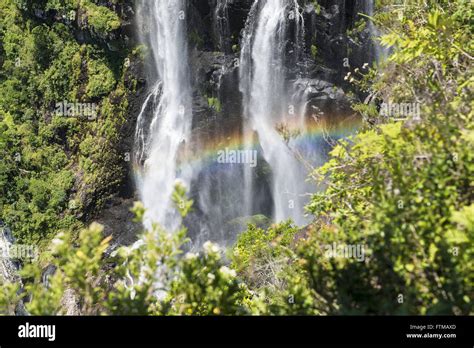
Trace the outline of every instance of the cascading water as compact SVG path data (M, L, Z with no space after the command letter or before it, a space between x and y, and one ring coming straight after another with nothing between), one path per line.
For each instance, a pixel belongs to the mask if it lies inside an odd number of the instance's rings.
M149 31L142 39L147 42L153 57L154 68L158 76L159 80L146 100L138 119L137 132L136 136L138 153L136 158L144 160L143 165L137 176L138 186L142 200L147 211L145 217L145 225L149 227L152 222L157 222L167 228L173 229L180 222L170 201L175 182L178 178L188 183L191 177L191 169L184 167L178 167L178 158L180 153L184 152L191 132L192 116L192 103L190 82L187 57L186 18L185 14L186 0L175 0L173 1L142 1L139 5L139 14L142 18L142 22L146 23ZM151 102L152 117L150 122L147 117Z
M230 30L228 8L229 3L233 0L216 0L215 9L213 15L213 22L215 34L218 44L219 49L224 52L227 53L231 51L231 48L229 43L230 37Z
M268 223L268 217L277 222L290 219L300 226L308 223L303 213L309 194L314 188L306 179L310 167L320 165L327 150L322 142L314 141L308 127L308 113L314 114L314 95L329 88L327 82L311 79L306 65L307 57L304 16L297 0L254 0L244 28L241 44L240 60L235 60L230 38L229 11L234 10L232 0L211 0L214 39L223 56L213 54L212 58L220 63L213 65L211 84L192 94L189 66L193 66L193 81L199 83L199 70L211 55L195 49L188 57L186 30L185 0L154 1L142 0L138 7L142 22L148 27L142 39L150 49L152 60L151 72L155 74L157 82L145 100L138 119L136 134L136 161L138 165L137 182L141 197L146 208L145 225L157 222L169 230L174 230L181 221L170 200L175 181L180 178L190 189L190 196L195 201L194 209L185 220L194 247L198 248L206 239L225 244L232 243L250 220ZM230 100L235 84L233 71L238 71L243 112L239 109L240 96ZM246 157L220 159L221 154L234 152ZM249 162L256 151L259 156Z
M240 88L243 94L244 110L246 121L243 132L255 131L265 160L270 165L272 181L271 186L273 198L273 213L275 221L280 221L291 218L298 224L302 224L305 220L302 214L304 203L303 196L306 191L305 178L306 174L303 166L297 159L291 147L291 142L285 141L284 136L276 130L279 126L284 125L294 117L299 117L294 113L288 110L295 107L288 104L285 89L285 62L284 55L286 48L288 14L291 12L294 20L299 20L299 9L294 1L284 0L255 1L249 18L243 40L241 60L241 83ZM253 185L252 176L247 171L247 198L252 199Z

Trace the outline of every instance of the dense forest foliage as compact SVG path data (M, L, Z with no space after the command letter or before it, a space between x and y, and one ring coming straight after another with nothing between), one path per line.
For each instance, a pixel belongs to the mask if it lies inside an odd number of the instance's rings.
M352 107L364 116L364 124L357 134L338 143L332 151L330 160L310 177L322 189L313 195L306 211L315 218L303 231L290 222L263 229L250 225L231 249L225 250L206 242L201 253L186 253L186 228L168 232L157 226L144 232L140 243L109 253L110 238L103 238L102 228L98 223L82 229L81 214L91 214L119 184L126 167L117 146L127 110L128 97L137 85L123 61L137 57L139 53L123 46L111 56L101 40L119 26L120 17L92 1L26 1L0 0L0 154L0 218L11 225L20 240L45 242L43 257L57 269L46 284L41 279L43 263L24 265L24 289L20 292L17 284L4 284L0 296L0 312L11 314L22 299L30 314L64 314L64 294L72 292L80 304L80 314L186 315L254 315L413 314L473 314L474 252L474 143L473 6L470 0L404 1L379 1L377 14L371 19L382 31L381 45L389 48L388 59L379 65L351 71L347 78L365 99ZM97 102L101 116L96 122L54 114L56 100L81 101L85 98ZM30 13L38 10L67 22L70 11L83 18L81 22L88 38L79 44L63 21L51 20L48 25L35 22ZM420 104L420 118L399 121L381 114L382 104ZM173 197L178 211L184 216L193 208L184 187L177 186ZM329 245L359 246L363 257L328 256ZM138 202L133 209L138 222L143 218L144 209Z

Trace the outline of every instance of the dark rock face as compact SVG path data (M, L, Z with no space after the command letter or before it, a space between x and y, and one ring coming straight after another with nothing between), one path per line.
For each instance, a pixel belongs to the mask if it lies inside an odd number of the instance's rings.
M341 71L344 66L344 59L347 58L350 65L355 68L373 60L373 50L367 30L353 38L347 36L347 31L354 29L356 22L364 18L359 14L367 10L365 4L370 0L339 0L335 1L323 0L318 2L320 3L320 10L319 14L312 10L313 5L306 5L305 20L307 24L306 38L306 42L313 42L318 49L318 53L322 58L324 65L332 69Z
M105 210L102 215L97 221L99 223L104 226L104 236L112 236L111 246L107 252L110 253L118 247L124 245L129 245L135 242L139 233L142 229L141 224L134 222L134 215L130 210L133 205L134 199L115 199Z
M194 33L198 34L203 43L202 48L211 51L221 51L227 54L232 53L232 46L239 44L241 32L244 28L253 0L190 0L188 7L188 30L192 39Z
M305 94L308 101L308 105L312 108L319 111L330 115L339 114L348 114L350 111L350 104L343 89L329 82L323 80L317 79L302 78L295 81L295 88L300 91L301 94Z
M190 60L193 73L192 85L195 87L194 96L194 118L193 123L197 126L206 124L206 120L210 117L216 117L218 113L226 114L225 118L229 123L229 119L240 117L241 109L241 95L239 89L238 63L240 59L235 55L225 55L224 53L216 51L212 52L193 49ZM209 107L208 102L208 98L215 98L219 99L222 109L218 110Z

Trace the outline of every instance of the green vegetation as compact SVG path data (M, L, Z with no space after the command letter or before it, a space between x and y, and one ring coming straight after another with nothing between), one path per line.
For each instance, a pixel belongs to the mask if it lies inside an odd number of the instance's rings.
M212 108L218 112L221 112L222 108L221 102L220 102L219 98L212 97L208 97L207 99L209 108Z
M34 315L43 314L65 314L62 300L66 291L72 293L80 304L80 311L84 314L178 315L195 315L244 314L248 313L244 303L249 295L245 286L236 278L236 272L223 265L219 248L211 243L205 243L203 253L199 255L188 253L182 258L182 245L187 242L185 228L169 233L156 226L150 231L145 232L142 237L143 243L133 247L122 247L109 261L118 264L108 275L110 279L115 279L115 283L108 285L105 281L102 261L109 246L110 238L102 238L102 227L94 223L78 235L78 249L71 249L71 234L60 234L52 242L52 257L51 262L58 270L48 279L49 287L40 282L41 268L37 265L30 265L21 272L24 277L38 280L27 284L24 293L17 295L18 288L10 284L4 285L0 294L0 309L5 314L15 308L19 300L27 294L34 294L31 301L26 303L27 310ZM183 196L184 189L178 186L174 195L178 210L185 216L192 203ZM142 219L144 211L142 205L138 204L133 208L138 220Z
M319 15L321 12L321 7L317 0L312 0L311 3L313 5L315 12L315 13Z
M105 35L114 30L118 29L120 26L120 20L114 12L103 6L98 6L88 1L83 1L82 4L86 11L86 15L88 24L93 30L102 35Z
M316 59L318 54L318 50L316 45L312 44L314 45L311 45L311 54L314 60L315 59Z

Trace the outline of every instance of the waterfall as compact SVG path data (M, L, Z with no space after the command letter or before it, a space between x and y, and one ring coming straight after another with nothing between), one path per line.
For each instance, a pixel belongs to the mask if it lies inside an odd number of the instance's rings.
M188 56L186 29L186 0L151 1L141 0L138 7L138 15L145 27L142 40L149 48L152 63L150 69L155 81L145 99L138 118L135 139L135 161L139 168L136 175L139 192L146 209L145 226L149 228L152 222L157 222L170 231L175 229L181 221L170 200L176 179L185 182L190 189L190 196L195 201L194 209L185 220L194 247L209 239L226 244L232 241L250 219L262 220L262 215L278 222L291 219L300 226L308 222L304 215L304 208L314 187L306 181L310 166L320 166L325 149L313 141L307 114L314 106L309 104L311 79L307 78L304 16L297 0L253 0L242 34L240 58L236 60L230 46L230 14L234 9L231 0L210 0L216 46L224 52L223 56L206 53ZM190 68L204 64L211 59L216 59L215 69L209 72L218 89L196 89L196 93L192 93ZM225 80L225 92L233 87L233 75L238 66L239 89L242 99L242 110L233 102L221 106L221 84ZM218 158L229 151L249 157L243 160ZM200 83L195 77L199 72L193 71L193 81ZM365 6L370 2L358 0L359 4Z
M243 123L244 145L246 149L250 149L252 146L252 138L251 136L252 128L249 123L250 113L251 88L252 78L252 50L253 38L258 22L258 9L259 1L255 1L250 10L245 27L242 42L239 72L240 85L239 88L243 96L242 100L243 106L244 121ZM253 200L254 182L251 168L246 168L243 173L244 181L244 199L245 215L250 216L253 212Z
M231 52L230 41L230 29L228 7L229 3L233 0L215 0L217 1L213 15L213 23L215 34L219 49L224 52L227 53Z
M260 1L256 0L254 4L249 18L242 43L240 86L243 96L245 118L244 133L255 132L260 145L263 157L271 169L271 186L273 198L273 217L277 222L291 218L297 223L304 223L303 210L304 202L302 198L305 193L305 171L302 164L296 158L291 146L277 130L278 125L283 124L297 116L289 110L295 106L288 105L288 97L285 91L285 57L288 22L291 18L291 11L294 20L299 21L299 9L294 1L284 0L274 0ZM247 172L245 176L247 181L247 196L250 201L253 197L254 185L251 174ZM253 206L249 201L248 206Z
M191 171L187 168L178 167L179 155L184 152L189 141L192 119L192 102L190 80L188 68L188 60L186 30L186 0L160 1L143 1L139 5L139 14L147 32L143 34L143 39L151 50L153 61L153 69L159 80L146 100L138 120L136 135L138 154L138 160L142 160L142 165L137 177L137 183L141 198L147 211L145 217L145 226L150 227L152 222L157 222L167 228L175 228L180 219L172 207L171 196L176 180L181 179L188 184L191 177ZM151 121L146 117L151 113Z
M379 29L372 20L368 19L367 24L368 28L371 38L373 49L373 54L376 62L380 62L386 59L389 53L389 49L385 48L376 39L381 36ZM368 16L373 17L375 13L375 0L358 0L357 9L361 9L358 12L364 13Z

